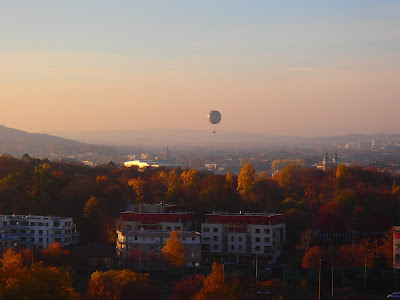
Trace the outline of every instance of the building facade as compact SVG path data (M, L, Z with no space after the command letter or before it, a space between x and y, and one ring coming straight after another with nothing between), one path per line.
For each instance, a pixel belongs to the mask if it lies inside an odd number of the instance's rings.
M275 262L277 258L281 253L283 244L285 242L286 230L285 224L282 219L282 215L278 214L260 213L237 213L216 212L206 215L206 222L201 224L201 232L202 254L205 261L210 262L217 261L221 262L242 263L250 263L257 259L257 261L266 264Z
M127 263L152 262L156 262L162 259L162 250L170 236L170 231L140 230L136 231L121 230L117 230L117 253L121 261ZM196 232L190 232L180 231L179 234L180 239L185 248L186 266L199 266L201 261L201 242L200 233Z
M179 212L176 205L154 204L141 204L137 206L136 211L120 212L120 218L117 222L117 240L116 242L117 254L121 262L138 262L139 258L142 262L161 259L161 250L169 237L171 231L178 230L181 241L185 247L186 260L188 266L199 266L201 259L201 242L200 233L194 231L194 212Z
M24 247L30 249L41 250L47 248L51 243L56 242L60 243L62 246L79 243L79 234L76 230L76 226L70 217L39 216L31 215L0 215L0 241L3 249L7 249L11 247L22 248Z

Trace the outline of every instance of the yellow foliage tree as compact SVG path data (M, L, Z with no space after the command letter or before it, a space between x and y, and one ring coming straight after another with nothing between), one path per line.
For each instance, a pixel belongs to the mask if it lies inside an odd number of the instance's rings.
M144 187L145 181L141 179L140 174L139 177L137 179L135 178L129 180L128 185L133 187L134 191L135 189L136 197L136 202L140 203L143 202L144 198Z
M169 263L169 264L177 266L183 266L186 264L185 249L185 248L179 237L179 231L175 230L176 231L171 231L169 240L168 238L165 245L162 249L162 252L164 256Z
M251 163L245 163L241 170L241 171L238 178L238 185L237 189L241 195L242 195L245 200L249 200L253 198L253 192L255 181L255 176L256 170Z

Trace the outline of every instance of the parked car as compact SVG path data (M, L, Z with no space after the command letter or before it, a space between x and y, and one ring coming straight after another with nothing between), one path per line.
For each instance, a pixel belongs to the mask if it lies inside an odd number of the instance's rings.
M396 299L400 299L400 292L394 292L388 295L387 294L387 298Z

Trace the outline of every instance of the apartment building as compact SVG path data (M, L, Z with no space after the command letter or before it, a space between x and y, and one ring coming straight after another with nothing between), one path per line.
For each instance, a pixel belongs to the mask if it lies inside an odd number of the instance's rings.
M120 218L117 222L117 237L116 246L118 256L122 262L129 260L135 260L138 256L142 262L161 258L161 250L169 237L171 231L176 230L180 231L180 238L185 248L186 257L188 266L199 266L201 259L201 242L200 233L193 231L194 227L194 212L179 212L176 205L169 205L161 203L162 204L139 204L134 211L120 212Z
M120 218L117 222L117 228L123 230L133 231L142 229L146 230L167 231L177 230L184 231L190 231L194 229L194 212L183 212L177 211L177 205L172 205L164 204L139 204L135 211L120 212Z
M282 215L273 213L240 213L214 212L206 215L206 222L201 224L201 232L202 254L205 261L210 262L217 261L221 262L244 263L252 263L256 257L258 262L266 264L275 262L277 258L281 253L283 243L285 242L286 230L285 224L282 219Z
M0 240L2 249L7 249L11 247L21 248L25 247L31 249L40 250L44 249L54 242L59 242L62 246L79 243L79 234L76 230L76 226L70 217L39 216L33 215L0 215Z
M129 231L127 230L117 230L117 252L121 261L133 263L143 262L147 262L151 261L156 262L160 260L162 255L161 249L163 248L170 236L170 232L166 231L142 230ZM185 248L186 266L199 266L201 261L201 242L200 233L196 232L190 232L180 231L179 234L180 239Z

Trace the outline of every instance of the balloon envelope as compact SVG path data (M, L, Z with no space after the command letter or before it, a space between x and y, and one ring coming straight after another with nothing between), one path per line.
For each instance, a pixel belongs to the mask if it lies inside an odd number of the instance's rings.
M208 113L207 118L211 124L218 124L221 120L221 115L218 111L214 110L213 110Z

